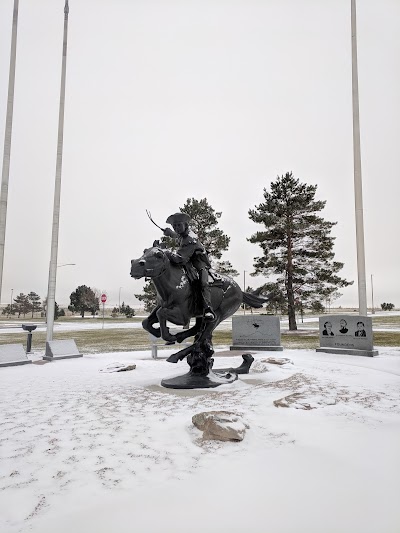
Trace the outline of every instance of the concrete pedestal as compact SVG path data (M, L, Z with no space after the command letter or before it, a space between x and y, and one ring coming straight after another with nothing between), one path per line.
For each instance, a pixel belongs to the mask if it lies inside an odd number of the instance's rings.
M342 354L355 355L362 356L371 357L379 355L379 352L376 350L360 350L356 349L324 348L318 348L317 347L316 352L333 353Z
M254 346L256 345L246 346L232 345L231 347L230 345L230 350L242 350L249 351L247 350L266 351L283 351L283 346Z

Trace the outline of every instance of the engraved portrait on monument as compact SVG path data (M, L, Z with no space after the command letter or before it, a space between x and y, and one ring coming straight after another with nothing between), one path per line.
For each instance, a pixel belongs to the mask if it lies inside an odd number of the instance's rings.
M327 336L334 336L334 334L332 331L332 323L328 321L324 323L324 328L322 332L322 335Z
M364 337L368 336L366 334L364 322L360 321L358 322L357 323L357 329L355 332L355 336L358 337Z

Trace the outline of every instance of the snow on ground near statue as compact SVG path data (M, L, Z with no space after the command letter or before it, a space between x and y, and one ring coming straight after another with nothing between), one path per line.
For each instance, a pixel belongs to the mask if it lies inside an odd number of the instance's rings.
M286 350L278 354L256 353L256 362L269 356L289 357L295 363L282 366L267 364L269 371L241 376L235 383L210 390L174 391L160 387L160 379L187 372L186 361L173 366L164 360L152 360L146 351L88 355L83 358L0 369L0 528L1 532L63 533L69 532L122 533L239 532L264 533L398 533L400 529L400 350L379 347L380 356L372 358L319 354L311 350ZM241 413L251 427L241 443L203 442L199 431L190 422L194 413L224 408ZM137 364L136 370L118 373L104 373L99 371L114 362ZM215 368L240 365L241 356L215 357ZM275 407L273 401L293 394L294 402L290 408ZM316 409L301 410L302 403Z

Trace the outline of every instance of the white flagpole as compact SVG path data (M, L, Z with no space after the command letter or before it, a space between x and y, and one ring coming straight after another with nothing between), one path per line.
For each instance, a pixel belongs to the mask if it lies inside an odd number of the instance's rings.
M59 224L60 206L61 180L63 145L64 114L65 100L66 67L67 49L68 18L69 10L68 0L65 0L64 13L64 28L63 41L62 64L61 87L60 93L59 112L58 137L56 167L53 215L50 265L49 272L47 312L46 315L47 329L46 342L51 341L53 337L55 302L56 281L58 248Z
M8 193L10 161L12 130L14 99L15 74L16 62L17 31L18 19L18 10L19 0L14 0L12 30L11 47L9 76L8 91L5 133L3 159L1 191L0 196L0 302L1 300L5 241L6 225Z
M359 309L359 315L367 316L367 301L365 260L364 235L363 210L362 184L361 163L360 136L359 107L358 78L357 49L356 18L356 4L355 0L351 0L351 32L352 54L352 92L353 114L353 140L354 174L355 207L356 229L357 259L358 281Z

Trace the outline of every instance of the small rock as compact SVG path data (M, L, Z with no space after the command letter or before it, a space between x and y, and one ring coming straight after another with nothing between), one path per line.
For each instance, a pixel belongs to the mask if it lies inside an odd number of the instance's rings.
M288 407L290 406L287 399L285 398L280 398L282 399L274 400L273 403L276 407Z
M101 369L98 371L107 373L116 372L121 372L128 371L136 369L136 364L129 364L131 365L119 363L115 363L110 365L108 365L105 369Z
M268 372L269 370L267 365L263 362L259 360L258 360L254 362L250 369L250 373L261 373Z
M193 424L199 429L203 431L203 440L242 441L245 435L245 431L250 427L241 419L241 417L235 413L227 411L211 411L199 413L193 416L192 419Z
M290 363L290 364L294 364L292 360L288 358L268 357L267 359L263 359L260 361L272 364L282 365Z
M290 407L298 409L306 410L310 410L323 407L329 405L335 405L337 402L335 398L329 397L324 398L320 397L316 397L311 395L311 399L306 393L294 393L283 398L273 401L273 404L277 407Z
M121 372L128 371L136 369L136 364L130 364L132 365L128 365L122 368L120 368L116 371L118 372Z

